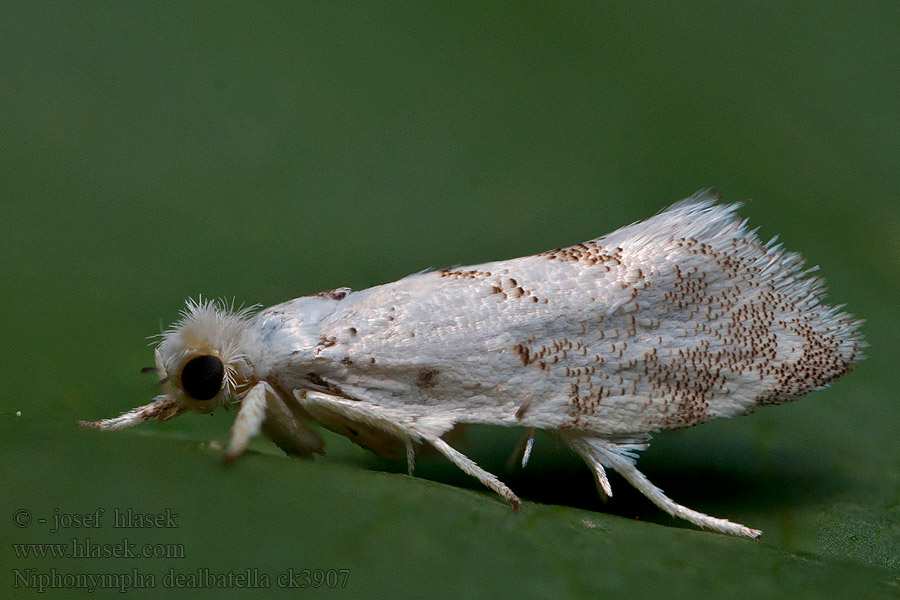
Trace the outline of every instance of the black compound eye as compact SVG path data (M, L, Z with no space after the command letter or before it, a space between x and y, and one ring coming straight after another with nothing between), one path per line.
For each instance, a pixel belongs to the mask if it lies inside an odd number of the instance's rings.
M218 357L211 355L200 355L187 362L181 373L181 387L188 395L197 400L208 400L214 397L221 388L225 373L224 364Z

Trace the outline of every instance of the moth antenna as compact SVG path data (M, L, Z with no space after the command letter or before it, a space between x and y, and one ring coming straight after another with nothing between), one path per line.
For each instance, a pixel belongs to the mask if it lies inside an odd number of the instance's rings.
M145 367L140 370L140 374L155 374L158 376L164 374L164 371L160 371L159 367ZM158 382L158 386L161 387L168 383L173 376L169 375L160 378Z
M175 400L164 396L158 396L154 401L146 405L135 408L117 417L90 422L86 421L77 421L78 425L91 428L107 430L116 430L128 428L154 418L164 422L181 414L185 410Z

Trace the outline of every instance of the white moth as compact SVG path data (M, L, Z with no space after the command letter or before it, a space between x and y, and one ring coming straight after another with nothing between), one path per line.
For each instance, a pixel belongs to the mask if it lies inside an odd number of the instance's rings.
M112 419L82 424L102 429L122 429L155 417L162 422L188 411L208 413L219 407L240 404L225 456L226 462L237 458L260 430L290 455L310 456L322 451L322 439L306 425L314 421L381 455L391 455L404 446L411 470L415 444L427 443L517 508L521 501L504 483L441 439L454 425L472 423L552 431L589 464L603 493L613 494L605 470L611 467L664 511L707 529L756 538L762 532L692 510L671 500L636 468L637 452L647 448L651 433L752 412L756 407L783 403L828 385L861 358L860 320L823 303L824 283L801 269L803 259L771 242L763 245L736 215L737 204L719 205L716 193L702 191L651 218L592 241L523 258L415 274L398 281L359 291L341 288L286 302L254 314L218 303L189 301L180 321L164 333L155 353L156 369L166 388L153 402Z

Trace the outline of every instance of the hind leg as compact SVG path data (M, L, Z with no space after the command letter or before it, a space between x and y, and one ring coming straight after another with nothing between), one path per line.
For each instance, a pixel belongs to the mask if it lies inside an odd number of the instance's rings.
M574 437L565 439L569 446L584 459L594 471L600 485L607 494L611 496L611 489L603 467L612 468L661 509L676 517L684 519L700 527L723 533L757 539L763 532L724 519L716 518L688 508L675 502L664 494L662 490L651 483L644 474L636 468L637 451L645 449L648 445L649 435L635 439L614 441L592 437Z

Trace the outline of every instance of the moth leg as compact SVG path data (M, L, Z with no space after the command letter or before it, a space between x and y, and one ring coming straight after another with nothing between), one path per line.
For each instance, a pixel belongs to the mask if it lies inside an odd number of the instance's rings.
M530 428L522 437L513 450L506 464L506 469L511 470L515 468L515 463L520 462L523 469L526 467L530 459L535 439L536 428ZM521 460L517 459L521 452Z
M415 449L413 443L411 439L407 439L405 442L406 452L407 467L408 475L412 477L415 466Z
M569 440L569 445L584 458L600 477L604 466L613 468L633 486L660 508L669 514L686 520L700 527L728 534L752 538L759 538L763 532L724 519L716 518L688 508L675 502L666 496L661 489L652 484L636 467L636 451L647 447L646 437L639 440L629 440L618 443L596 438L576 438Z
M516 510L521 510L521 501L512 490L495 476L481 468L472 460L452 447L439 437L425 437L425 441L432 445L447 458L463 471L494 491L506 500Z
M532 429L528 438L525 445L521 462L521 465L523 469L527 466L531 455L534 443L536 430Z
M574 451L580 455L591 468L595 476L595 482L602 494L611 499L613 493L604 466L600 461L594 458L594 451L586 438L574 438L568 441L568 444Z
M473 461L447 444L439 436L452 428L452 423L418 422L407 414L394 412L364 401L348 400L313 391L303 390L296 390L294 394L300 404L314 417L328 419L327 415L320 415L323 409L337 413L348 418L382 430L404 441L407 446L407 457L411 462L413 449L412 442L419 440L428 442L464 472L472 476L507 500L514 509L518 510L521 506L521 501L510 489L495 476L481 468Z
M300 408L325 427L343 435L365 448L379 455L396 458L396 447L398 440L406 445L408 468L414 463L414 451L412 444L421 437L411 427L412 417L400 411L393 411L364 401L350 400L311 390L294 390L293 394Z
M243 453L252 438L259 434L262 425L266 417L266 407L267 385L264 381L256 385L243 397L239 411L233 425L230 439L223 460L226 465L233 462Z
M306 426L275 391L267 388L266 399L266 416L262 424L262 433L271 440L288 455L297 456L308 458L315 454L323 454L324 443L321 437Z

